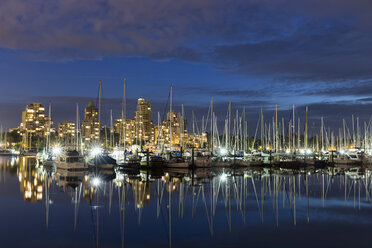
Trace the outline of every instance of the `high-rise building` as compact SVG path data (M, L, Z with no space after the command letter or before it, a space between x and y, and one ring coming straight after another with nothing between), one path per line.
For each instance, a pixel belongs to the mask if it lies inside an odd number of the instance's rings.
M99 115L98 110L93 101L90 101L88 105L85 109L85 116L81 124L81 131L82 137L84 141L90 143L88 142L98 141L100 138L100 130L101 128L99 120Z
M172 131L172 145L181 145L181 143L186 144L188 139L187 137L186 120L182 120L181 115L181 114L174 111L167 113L167 120L162 122L161 126L160 127L156 126L155 129L155 143L161 142L159 143L169 144L170 142L170 128Z
M153 124L151 120L151 103L146 101L142 98L139 98L138 101L137 105L137 109L135 113L136 136L136 139L145 141L153 141L154 139L154 131Z
M75 123L68 122L67 120L63 122L58 124L58 137L63 139L64 138L70 138L75 137L75 132L76 134L75 127Z
M51 129L53 125L52 119L47 116L49 115L45 115L45 107L39 103L32 103L26 106L26 110L22 112L22 121L19 128L21 135L28 134L34 135L42 137L47 135L48 130L49 126Z
M126 122L125 127L125 143L131 145L132 145L134 140L136 137L136 129L135 120L133 119L126 119L125 122ZM120 118L115 120L114 128L114 132L118 134L119 134L120 144L123 144L124 142L124 127L123 118Z

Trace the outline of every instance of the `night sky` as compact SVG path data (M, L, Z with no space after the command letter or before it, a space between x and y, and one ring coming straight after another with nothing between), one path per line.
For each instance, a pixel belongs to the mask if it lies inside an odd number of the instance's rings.
M109 110L113 109L116 118L120 115L124 75L127 79L129 118L133 115L136 98L143 97L152 102L154 122L158 111L163 115L171 84L174 88L174 104L178 111L183 103L188 116L195 110L198 119L207 114L210 98L214 98L216 114L221 122L226 115L228 100L232 101L233 110L246 108L250 129L254 131L261 106L265 111L265 116L270 120L276 103L280 110L280 115L288 119L292 104L296 105L298 115L303 116L304 106L309 105L310 119L318 124L320 116L324 116L326 124L333 127L341 125L342 118L351 119L351 115L359 116L363 121L370 118L372 107L372 0L314 0L300 1L278 0L185 0L65 0L43 1L1 0L0 5L0 124L8 128L17 126L21 120L21 112L27 104L35 101L47 104L51 101L55 123L66 119L74 122L76 102L83 106L91 99L97 100L99 79L103 82L103 119L108 120Z

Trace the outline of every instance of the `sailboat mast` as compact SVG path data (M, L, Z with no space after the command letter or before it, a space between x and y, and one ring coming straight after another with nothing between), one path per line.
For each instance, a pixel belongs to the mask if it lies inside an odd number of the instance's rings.
M303 148L307 149L308 147L308 108L306 105L306 115L305 130L305 138L304 143L305 141L304 145L305 147Z
M169 129L170 145L170 152L172 152L172 85L170 88L170 111L169 115L170 119L169 125Z
M110 109L110 140L109 144L112 148L113 144L113 122L112 109Z
M293 130L293 135L292 133L293 137L293 141L292 143L294 152L296 150L295 143L295 106L293 103L293 124L292 122Z
M98 120L100 126L101 121L100 123L101 111L101 90L102 84L100 79L99 88L99 109L98 113L99 111L98 116Z
M47 151L51 150L50 149L50 137L51 121L51 104L49 101L49 105L48 120L48 124L47 139Z
M211 138L211 152L213 152L213 144L214 146L213 141L213 97L211 97L211 120L210 124Z
M123 123L123 133L124 139L123 137L124 154L124 163L126 160L126 128L126 77L124 77L124 84L123 101L123 119L122 117Z
M226 136L227 140L227 146L226 148L229 152L230 150L230 145L231 141L230 143L231 131L231 101L229 101L228 112L228 123L227 138Z
M275 112L275 152L278 152L278 143L279 145L278 138L278 106L276 103Z
M183 150L184 142L184 132L185 134L184 129L185 129L184 122L184 105L182 104L181 118L180 131L180 139L181 147Z
M76 103L76 125L75 129L76 133L76 151L78 151L79 147L79 138L78 140L79 135L78 131L79 123L79 105L80 104Z

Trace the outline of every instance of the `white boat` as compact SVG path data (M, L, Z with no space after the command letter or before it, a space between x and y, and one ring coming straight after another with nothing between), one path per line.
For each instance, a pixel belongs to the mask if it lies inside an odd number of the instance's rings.
M17 154L15 150L13 149L0 149L0 156L16 156Z
M348 154L344 153L346 154L341 154L336 158L334 158L334 162L337 164L342 164L353 165L361 163L361 159L356 155L358 154Z
M67 170L72 171L87 170L88 166L83 156L77 151L66 151L68 152L64 152L55 159L55 162L57 169Z
M20 155L24 157L34 157L36 158L38 152L35 150L25 150L21 152Z

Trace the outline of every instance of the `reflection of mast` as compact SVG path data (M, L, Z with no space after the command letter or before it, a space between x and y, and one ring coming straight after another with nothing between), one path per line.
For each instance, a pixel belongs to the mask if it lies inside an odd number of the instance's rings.
M46 227L48 230L49 220L49 178L47 173L45 173L45 179L44 177L45 187L45 196L46 212Z
M306 171L306 188L307 204L307 222L309 222L309 183L308 174Z
M97 199L96 214L97 218L96 233L96 247L99 248L99 194L97 189Z
M124 248L124 244L125 224L125 219L126 195L126 191L125 184L123 181L121 193L120 191L120 187L118 188L119 202L119 212L120 218L121 236L122 246L120 247Z
M171 231L172 227L171 228L172 223L171 216L171 202L172 186L172 180L170 180L169 185L170 185L169 196L169 218L168 216L169 224L169 247L171 248L172 246L172 235Z
M76 230L77 225L78 211L80 203L80 199L82 187L82 184L80 184L79 187L79 194L77 193L77 189L75 189L75 202L74 200L75 205L74 220L74 230Z
M261 177L261 213L262 211L261 216L262 223L264 223L264 186L265 188L264 179L263 181Z
M294 210L294 226L296 226L296 178L297 177L293 176L293 187L294 203L294 207L293 212Z

